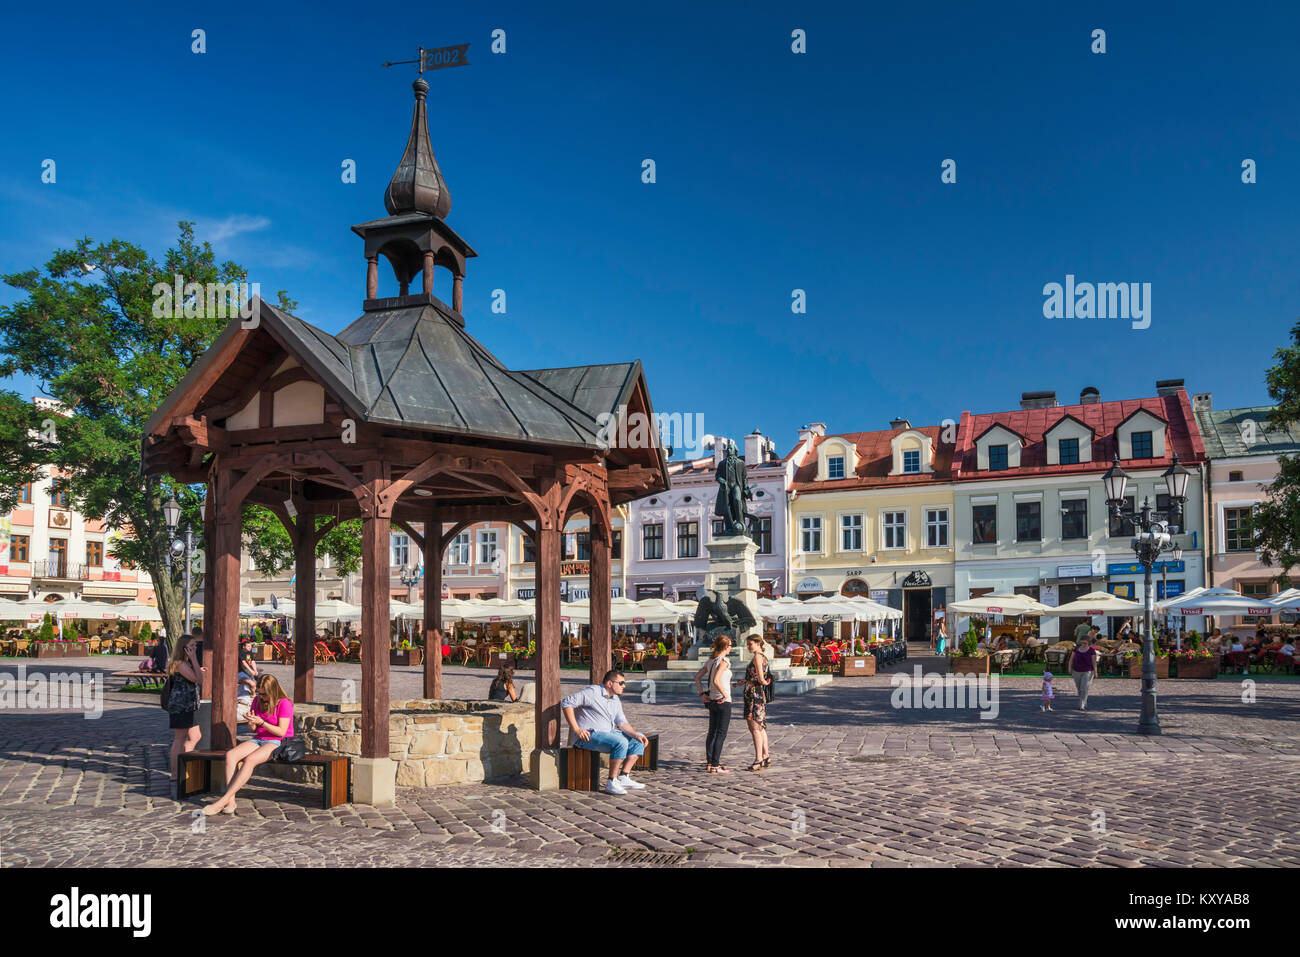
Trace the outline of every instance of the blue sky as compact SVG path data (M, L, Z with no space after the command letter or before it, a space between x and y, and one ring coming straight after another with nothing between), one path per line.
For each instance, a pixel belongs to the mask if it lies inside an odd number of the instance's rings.
M180 219L195 219L220 256L241 262L268 295L287 288L306 320L335 333L359 315L366 267L351 225L376 218L410 124L412 67L380 67L429 47L469 42L471 67L429 73L431 139L454 200L448 221L480 254L469 266L464 309L470 331L515 369L642 359L657 411L703 414L706 431L738 438L758 426L786 452L803 422L822 420L833 433L879 429L900 414L916 424L1017 407L1020 391L1054 388L1064 403L1092 384L1108 399L1153 394L1155 379L1181 377L1225 408L1267 401L1262 374L1300 312L1296 233L1300 200L1300 115L1293 53L1300 17L1294 5L984 3L980 4L512 4L476 5L292 3L107 8L73 1L52 8L29 4L10 10L0 44L0 95L7 131L0 144L0 271L29 268L80 236L129 238L161 256ZM1113 319L1044 319L1044 283L1082 281L1151 283L1151 327ZM57 184L41 184L42 159L57 161ZM192 29L206 30L207 53L190 53ZM506 30L506 55L488 52L495 28ZM358 183L341 183L342 160L357 161ZM940 183L941 162L957 161L957 183ZM793 29L807 31L807 54L791 53ZM1244 158L1256 160L1258 183L1240 182ZM791 313L792 290L806 290L807 314ZM495 288L506 290L507 314L490 312ZM1106 30L1106 54L1091 53L1093 29ZM656 161L657 183L641 183L643 159Z

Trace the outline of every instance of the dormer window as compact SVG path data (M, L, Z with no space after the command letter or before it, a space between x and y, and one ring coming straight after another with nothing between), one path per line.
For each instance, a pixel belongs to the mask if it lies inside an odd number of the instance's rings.
M1004 444L1000 445L990 445L988 448L988 454L989 470L1006 470L1008 466L1008 446Z
M1060 465L1079 464L1079 440L1076 438L1064 438L1059 440L1058 451Z
M844 456L827 456L827 476L828 480L843 479L845 476L845 460Z
M912 474L919 473L921 469L920 454L920 450L904 450L902 456L903 472L906 474Z
M1139 459L1148 459L1153 457L1153 435L1151 431L1136 431L1131 434L1132 452L1132 458Z

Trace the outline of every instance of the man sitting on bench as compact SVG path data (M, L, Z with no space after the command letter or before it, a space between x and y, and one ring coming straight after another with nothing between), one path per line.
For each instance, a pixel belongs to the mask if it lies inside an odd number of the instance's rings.
M618 696L624 689L626 681L622 670L612 669L605 674L601 685L592 684L562 700L563 713L571 729L570 746L610 754L609 778L603 789L608 794L625 795L629 789L643 789L645 785L630 778L629 774L638 757L644 753L648 739L633 728L627 720Z

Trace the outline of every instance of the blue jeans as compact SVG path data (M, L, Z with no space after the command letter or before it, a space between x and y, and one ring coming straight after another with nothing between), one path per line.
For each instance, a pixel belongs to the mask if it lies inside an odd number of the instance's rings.
M575 735L570 737L572 746L609 754L611 761L621 761L629 755L644 755L644 747L639 740L632 738L621 731L603 732L591 731L589 740L583 741Z

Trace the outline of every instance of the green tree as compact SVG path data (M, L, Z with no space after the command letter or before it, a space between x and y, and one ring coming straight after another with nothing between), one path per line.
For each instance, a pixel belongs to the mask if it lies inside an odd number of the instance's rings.
M53 641L55 636L53 620L50 613L46 613L43 618L38 634L38 640L44 642Z
M268 509L259 505L245 505L242 518L244 545L253 564L260 573L270 576L295 565L295 554L292 542L280 519ZM317 558L328 554L341 577L361 570L361 537L362 525L359 518L339 523L323 536L316 549ZM319 528L331 519L317 515L315 527Z
M4 275L3 281L26 295L11 306L0 306L0 378L22 373L38 380L44 393L62 404L59 413L41 413L14 392L0 393L0 512L14 507L18 487L53 466L65 473L72 506L122 532L110 547L110 554L143 570L152 580L170 639L180 634L183 618L182 563L168 564L169 536L162 507L174 493L185 509L185 518L201 542L203 488L179 485L168 478L139 474L143 425L240 307L229 284L246 281L246 270L232 262L217 263L209 244L196 242L192 223L181 222L176 244L157 262L139 247L119 239L99 244L89 237L53 254L43 268ZM178 275L183 283L224 284L224 315L199 307L156 310L155 285L170 287ZM278 295L283 308L294 308L283 292Z
M1250 523L1263 564L1280 568L1278 578L1285 582L1291 569L1300 563L1300 456L1280 455L1279 472L1274 481L1264 488L1267 497L1255 508ZM1300 321L1291 329L1291 343L1275 351L1276 364L1267 371L1266 380L1269 395L1277 403L1267 423L1271 429L1281 429L1300 421Z

